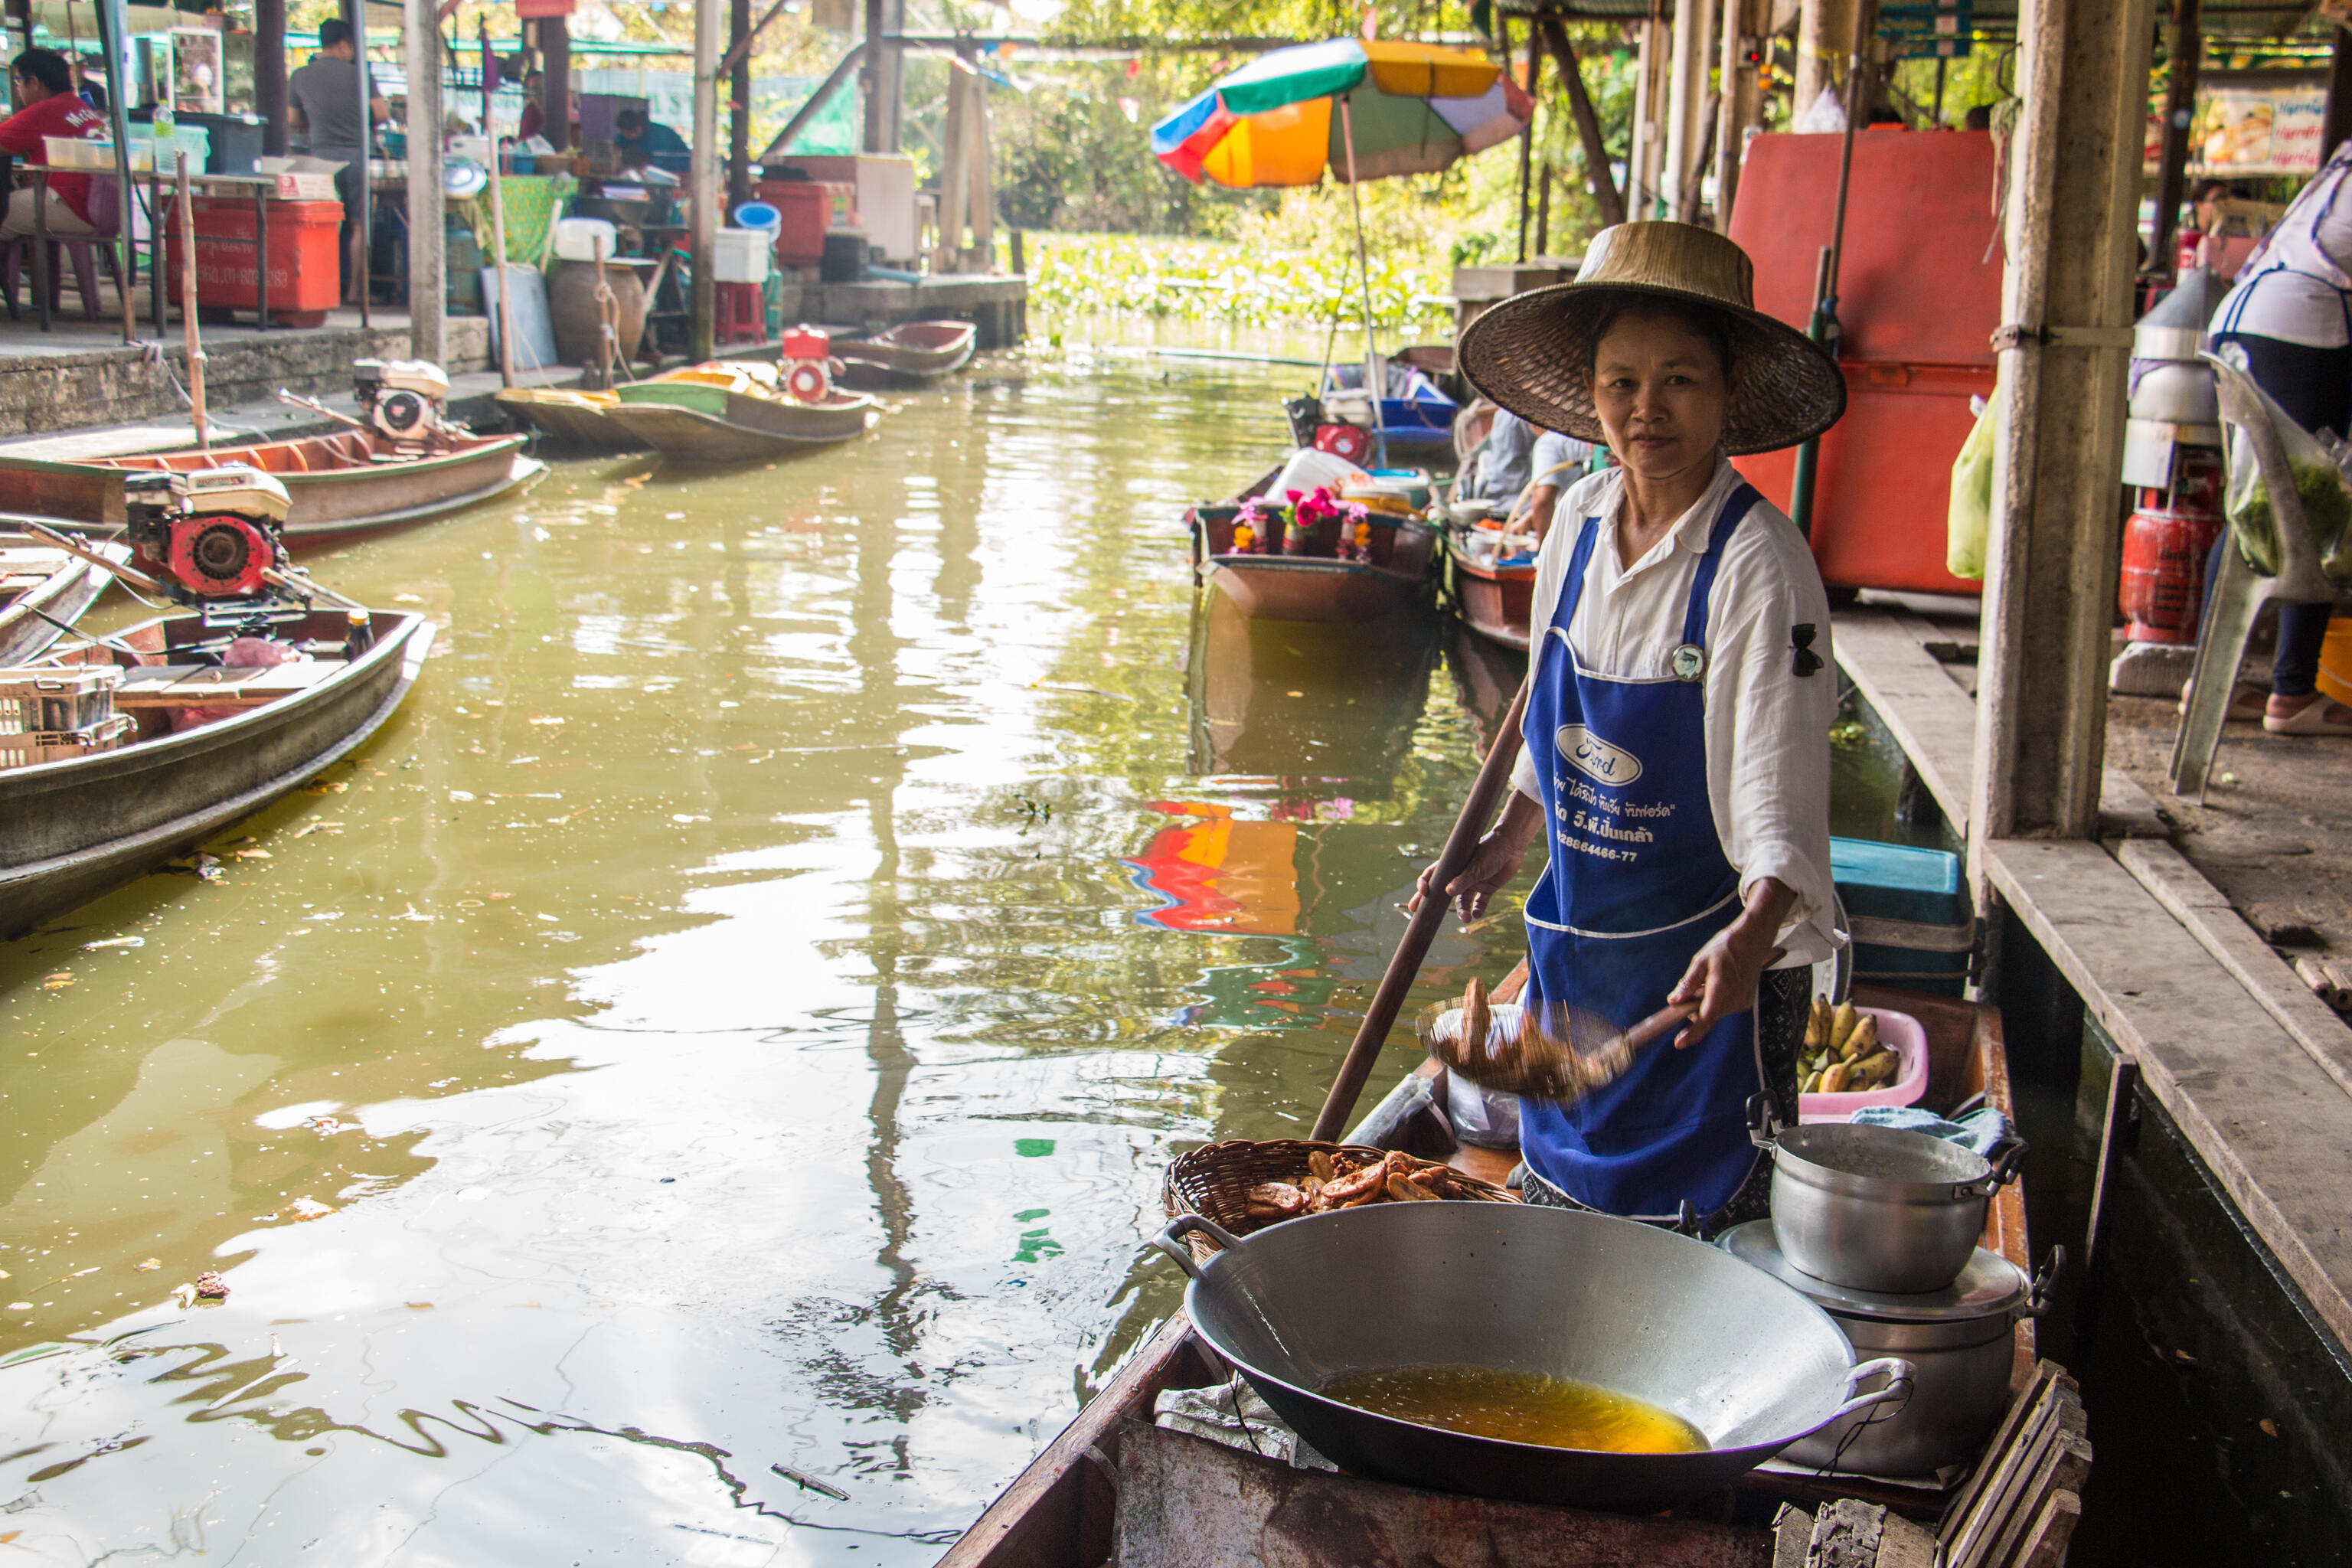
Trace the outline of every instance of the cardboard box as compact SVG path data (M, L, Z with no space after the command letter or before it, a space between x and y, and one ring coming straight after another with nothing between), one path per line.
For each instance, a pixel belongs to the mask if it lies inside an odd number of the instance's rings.
M307 156L256 158L255 174L277 178L272 194L277 199L290 201L336 201L340 199L334 176L346 165L342 163Z

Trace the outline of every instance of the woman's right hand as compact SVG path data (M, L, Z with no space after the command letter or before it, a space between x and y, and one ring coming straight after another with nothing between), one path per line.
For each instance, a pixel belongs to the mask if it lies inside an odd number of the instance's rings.
M1515 791L1497 826L1482 838L1465 868L1449 882L1444 890L1465 922L1476 919L1486 908L1492 897L1517 876L1529 847L1535 825L1540 820L1540 807ZM1414 894L1407 906L1409 911L1418 910L1423 899L1431 895L1437 869L1433 865L1422 871Z

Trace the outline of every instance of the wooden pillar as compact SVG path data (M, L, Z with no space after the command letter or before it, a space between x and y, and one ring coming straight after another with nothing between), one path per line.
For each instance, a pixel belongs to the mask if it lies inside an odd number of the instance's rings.
M435 0L404 0L404 67L406 78L408 270L410 357L446 366L446 255L442 162L443 54Z
M2175 0L2168 42L2168 69L2165 138L2160 155L2153 238L2147 269L2153 275L2169 279L2175 274L2175 236L2184 189L2194 100L2201 60L2201 0Z
M1650 177L1650 143L1654 130L1655 95L1653 89L1654 59L1659 26L1654 15L1637 25L1636 77L1627 153L1627 177L1625 201L1629 219L1646 217L1649 203L1656 192Z
M729 185L730 208L751 200L752 190L750 141L751 112L752 78L749 49L744 46L752 26L751 0L730 0L729 52L740 55L731 73L730 87L730 123Z
M572 74L567 20L563 16L540 18L539 30L542 73L542 135L553 150L561 152L570 148L572 106Z
M971 238L968 264L971 269L984 274L995 272L986 79L974 67L966 96L965 154L967 158L966 197Z
M881 62L878 78L882 100L881 121L882 141L878 151L896 154L903 150L904 79L905 52L903 46L894 41L905 29L905 0L884 0L882 10L883 37L877 47Z
M1802 123L1820 91L1842 87L1853 43L1856 0L1802 0L1800 10L1791 110L1792 122Z
M2335 30L2323 127L2322 162L2347 138L2352 138L2352 32L2339 25Z
M1518 215L1517 261L1523 263L1527 261L1531 210L1532 156L1540 76L1540 54L1537 46L1537 24L1531 17L1528 28L1524 85L1530 100L1529 120L1519 139ZM1507 23L1498 23L1502 26L1506 69L1509 68Z
M1715 227L1727 233L1735 203L1748 128L1760 121L1762 100L1758 70L1748 58L1749 48L1759 46L1769 25L1769 0L1725 0L1719 68L1720 89L1715 156L1716 177Z
M288 142L288 70L284 37L287 27L287 0L256 0L254 46L255 113L263 120L262 146L264 156L286 156Z
M969 122L964 103L970 90L971 74L967 61L960 52L950 63L946 107L943 118L937 247L932 263L935 272L959 272L964 243L967 189L971 163L965 144Z
M718 0L696 0L694 40L693 131L689 181L691 284L689 355L697 363L710 359L714 353L716 298L713 268L719 191L716 118L719 9Z
M1538 23L1540 36L1562 78L1580 139L1590 188L1604 227L1626 222L1626 208L1611 172L1611 162L1597 114L1582 78L1580 60L1559 18L1547 16ZM1546 248L1539 237L1538 252Z
M1664 179L1661 190L1670 215L1679 215L1689 205L1692 188L1702 176L1699 162L1715 16L1715 0L1678 0L1673 28L1671 72L1668 88Z
M2011 142L2000 363L2001 396L1983 612L1974 795L1969 819L1972 867L1981 893L1986 840L2021 837L2084 837L2095 832L2104 757L2107 664L2118 569L2117 486L2126 405L2150 33L2145 0L2022 0L2018 83L2023 104Z
M860 69L861 89L864 95L864 122L861 147L868 153L888 151L887 90L888 66L881 39L886 30L885 0L865 0L864 10L866 47Z

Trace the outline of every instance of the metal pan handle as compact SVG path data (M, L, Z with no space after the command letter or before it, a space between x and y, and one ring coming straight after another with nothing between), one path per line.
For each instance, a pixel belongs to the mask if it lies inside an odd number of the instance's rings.
M1194 1232L1206 1233L1223 1247L1232 1248L1241 1246L1241 1239L1205 1217L1196 1214L1187 1214L1175 1217L1150 1244L1177 1262L1188 1276L1195 1279L1201 1278L1201 1270L1181 1238Z
M1955 1195L1960 1198L1989 1196L2017 1178L2019 1163L2028 1148L2025 1139L2013 1136L1996 1145L1990 1172L1975 1181L1956 1185Z
M1860 1363L1846 1371L1843 1386L1850 1392L1861 1380L1882 1373L1889 1375L1885 1386L1876 1391L1850 1396L1823 1422L1824 1426L1859 1412L1883 1405L1906 1403L1914 1384L1915 1368L1911 1363L1901 1358L1885 1357Z
M2063 1244L2053 1246L2041 1268L2032 1277L2027 1300L2021 1310L2021 1316L2040 1319L2049 1310L2053 1293L2063 1273L2067 1260L2067 1252Z

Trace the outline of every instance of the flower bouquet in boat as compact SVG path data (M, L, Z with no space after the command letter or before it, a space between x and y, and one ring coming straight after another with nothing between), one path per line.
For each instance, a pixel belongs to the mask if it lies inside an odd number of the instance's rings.
M1415 475L1375 476L1319 454L1299 454L1341 469L1302 488L1284 483L1302 468L1297 458L1227 504L1196 506L1188 513L1197 570L1252 619L1328 622L1377 620L1418 598L1431 579L1438 553L1438 534L1412 512Z
M316 584L289 562L283 538L291 501L287 485L257 467L130 474L125 479L127 563L119 546L100 546L26 519L20 524L57 549L183 608L118 633L57 647L38 661L0 669L0 937L15 936L163 863L291 791L363 743L395 711L420 672L434 630L420 616L372 611Z
M524 453L525 437L516 434L479 435L446 416L448 380L440 368L425 362L361 359L352 365L358 414L347 415L281 390L279 398L329 418L343 428L321 434L241 445L96 457L0 454L0 482L8 504L48 521L76 527L118 526L126 521L125 485L131 475L192 472L241 465L272 476L288 495L283 536L296 544L425 521L496 498L536 479L546 467Z

